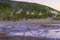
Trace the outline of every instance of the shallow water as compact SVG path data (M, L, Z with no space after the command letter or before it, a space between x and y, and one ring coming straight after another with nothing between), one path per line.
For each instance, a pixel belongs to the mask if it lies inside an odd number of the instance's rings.
M5 25L2 25L0 27L0 32L4 32L5 31L7 36L25 36L36 37L40 37L53 38L59 38L60 40L60 25L56 25L53 27L43 27L39 25L24 25L19 24L15 25L6 25L4 26L6 27L2 27Z

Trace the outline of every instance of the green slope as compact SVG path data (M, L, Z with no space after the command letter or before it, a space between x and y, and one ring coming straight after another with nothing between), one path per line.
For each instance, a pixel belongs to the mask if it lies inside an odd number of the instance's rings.
M34 3L22 2L17 2L11 1L9 2L0 2L0 19L3 20L12 20L10 19L18 20L24 18L46 18L51 17L56 14L51 13L50 10L55 10L51 8L43 5ZM23 10L19 13L16 13L20 10L22 9ZM29 14L27 14L28 11ZM43 15L38 15L41 14ZM33 13L35 14L32 14Z

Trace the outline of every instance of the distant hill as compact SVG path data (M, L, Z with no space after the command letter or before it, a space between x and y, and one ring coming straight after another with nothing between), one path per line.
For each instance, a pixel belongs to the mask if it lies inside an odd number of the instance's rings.
M43 5L35 3L24 2L20 2L7 0L0 0L0 3L3 3L1 2L6 3L8 2L12 4L10 5L14 7L12 8L18 8L18 7L23 9L30 10L43 11L47 11L49 8L49 10L53 10L58 11L50 7ZM17 7L14 6L18 5L17 6Z
M11 1L6 2L8 1L4 2L0 2L0 11L2 16L2 12L4 14L4 18L2 19L6 18L4 19L9 19L13 18L14 19L27 18L46 18L51 17L56 14L55 13L57 13L57 14L60 13L60 12L50 7L43 5L35 3L25 2L23 2ZM51 11L52 11L52 12L51 13ZM14 16L11 16L12 15Z
M28 9L30 8L32 10L32 7L33 9L35 8L35 11L37 8L38 10L42 10L42 8L46 8L44 9L46 12L47 8L51 9L52 10L58 11L52 8L44 5L38 4L37 3L31 3L31 2L20 2L20 1L11 1L11 0L0 0L0 3L5 3L8 2L11 3L12 5L15 5L18 4L20 8L23 8L23 7L21 7L21 6L24 6L24 8L27 8ZM28 7L30 7L28 8ZM33 8L33 7L35 7ZM21 5L21 6L20 5ZM16 8L17 8L17 7Z

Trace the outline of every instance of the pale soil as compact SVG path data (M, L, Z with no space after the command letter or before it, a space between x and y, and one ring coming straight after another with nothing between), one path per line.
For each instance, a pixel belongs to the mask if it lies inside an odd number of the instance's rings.
M56 20L44 19L28 19L30 20L26 20L14 21L0 21L0 25L8 25L6 24L11 25L22 24L26 25L24 24L29 25L34 25L32 24L37 25L45 25L49 24L47 25L56 24L60 24L60 20Z

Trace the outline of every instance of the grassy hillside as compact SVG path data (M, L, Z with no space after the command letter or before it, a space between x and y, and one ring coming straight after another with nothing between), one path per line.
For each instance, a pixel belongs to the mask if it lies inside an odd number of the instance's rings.
M19 20L25 18L46 18L51 17L56 14L51 13L50 10L55 10L51 8L43 5L34 3L22 2L15 2L11 1L9 2L0 2L0 20L11 20L11 19L15 20Z

